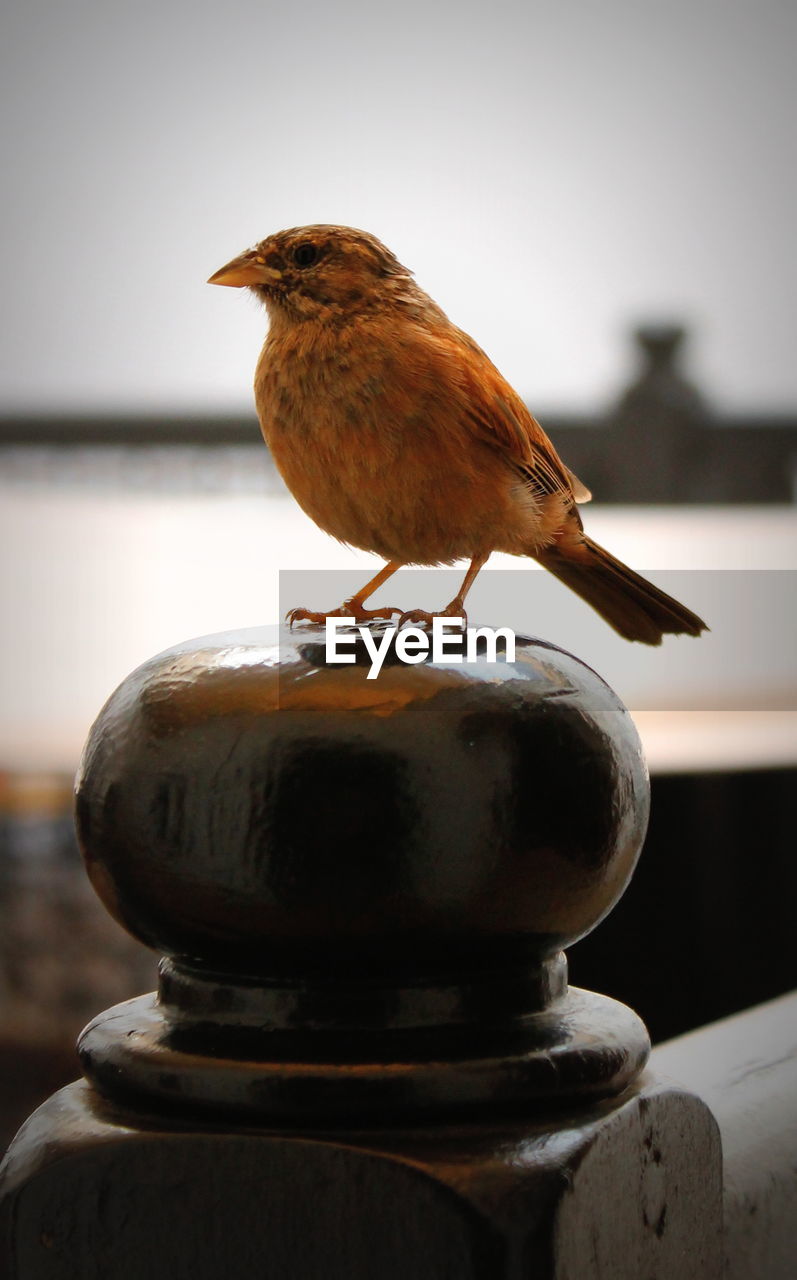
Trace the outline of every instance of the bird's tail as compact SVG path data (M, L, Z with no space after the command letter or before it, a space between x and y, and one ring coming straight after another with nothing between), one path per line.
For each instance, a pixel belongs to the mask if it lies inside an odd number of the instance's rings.
M540 563L589 604L624 638L652 645L660 644L664 633L698 635L708 627L698 616L617 559L585 535L580 534L578 538L535 554Z

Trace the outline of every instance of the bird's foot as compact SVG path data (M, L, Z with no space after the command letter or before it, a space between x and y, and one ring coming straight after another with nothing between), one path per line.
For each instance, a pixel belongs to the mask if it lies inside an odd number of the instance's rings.
M316 625L324 624L327 618L334 617L351 617L357 625L369 623L373 621L390 621L393 616L401 613L400 608L385 606L374 609L368 609L355 599L350 599L337 608L327 612L317 612L300 607L290 610L285 617L291 629L295 623L306 622Z
M437 612L429 612L419 609L411 610L403 613L399 619L398 626L414 625L428 628L432 628L434 618L456 619L460 620L463 631L467 626L467 616L462 599L457 596L444 610Z

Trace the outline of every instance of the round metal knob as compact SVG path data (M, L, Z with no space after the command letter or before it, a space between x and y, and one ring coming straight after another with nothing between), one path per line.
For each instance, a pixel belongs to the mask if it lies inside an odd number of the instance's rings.
M476 1058L494 1065L451 1096L462 1103L551 1088L550 1051L571 1053L582 993L567 993L563 947L584 935L612 908L629 880L644 836L648 806L647 775L634 725L613 691L585 663L544 642L518 637L514 662L387 662L373 681L364 649L351 666L327 665L323 634L303 628L294 632L255 630L209 637L170 649L134 671L104 706L88 740L77 786L78 833L93 884L108 908L135 936L165 954L158 1005L123 1005L131 1027L120 1037L119 1010L95 1020L81 1042L86 1071L101 1084L152 1093L167 1048L193 1058L172 1073L194 1100L216 1089L196 1055L221 1052L260 1083L259 1107L290 1114L281 1062L307 1060L329 1064L357 1051L386 1083L383 1059L412 1061L439 1058ZM593 1072L588 1088L607 1091L636 1071L648 1048L644 1029L629 1010L619 1038L634 1044ZM439 1099L441 1083L408 1094Z

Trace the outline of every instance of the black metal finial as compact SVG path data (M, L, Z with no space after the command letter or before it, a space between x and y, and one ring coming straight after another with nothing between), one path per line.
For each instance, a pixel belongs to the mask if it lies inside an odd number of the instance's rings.
M134 672L106 704L92 731L77 784L78 830L90 876L104 903L132 933L164 953L159 998L143 997L97 1017L80 1040L84 1071L102 1091L153 1106L174 1105L257 1120L329 1123L613 1093L633 1078L647 1055L647 1035L635 1014L605 997L567 989L563 948L590 930L612 908L632 873L647 821L647 776L634 726L615 694L583 662L543 642L518 638L515 662L388 664L370 681L366 664L326 666L322 634L295 633L251 631L207 638L161 655Z

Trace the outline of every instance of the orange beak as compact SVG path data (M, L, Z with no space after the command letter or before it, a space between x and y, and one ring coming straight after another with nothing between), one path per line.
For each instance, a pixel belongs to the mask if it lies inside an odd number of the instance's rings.
M266 265L263 256L255 248L244 252L213 274L207 282L211 284L239 287L261 284L273 284L280 280L281 272Z

